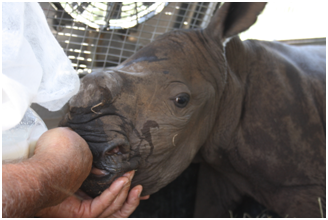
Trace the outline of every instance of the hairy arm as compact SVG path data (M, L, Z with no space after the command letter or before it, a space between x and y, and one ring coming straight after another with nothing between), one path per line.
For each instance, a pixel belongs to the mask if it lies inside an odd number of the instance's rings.
M35 155L29 159L16 164L6 164L2 165L2 209L3 217L33 217L39 211L44 208L55 205L63 201L69 196L76 192L90 172L92 161L92 155L85 141L74 132L67 128L58 128L47 131L43 134L38 141L36 146Z
M36 212L51 203L52 196L56 193L52 193L52 189L47 183L51 182L51 179L46 175L47 169L40 167L34 158L29 160L22 162L18 164L7 164L2 166L2 207L3 217L33 217ZM53 198L55 200L57 198Z

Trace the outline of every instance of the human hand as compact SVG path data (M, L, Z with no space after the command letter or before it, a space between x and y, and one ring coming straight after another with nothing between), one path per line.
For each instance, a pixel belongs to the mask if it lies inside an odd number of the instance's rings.
M136 186L129 192L131 181L134 175L135 171L130 171L114 181L109 188L104 191L101 195L93 199L80 190L74 195L69 197L58 205L46 208L37 213L36 217L65 217L69 218L76 217L80 218L83 217L91 218L98 217L116 217L120 218L129 217L139 204L140 200L147 199L150 197L146 196L139 198L142 190L142 186L140 185Z
M47 207L59 204L78 190L90 172L92 164L92 155L87 144L79 135L68 128L55 128L44 133L37 142L34 154L30 159L17 163L2 164L2 215L5 217L33 217L39 211Z
M42 173L45 173L45 180L40 180L51 189L48 193L49 198L44 207L46 207L58 204L78 190L83 182L89 174L92 166L92 155L87 143L76 133L69 128L61 127L49 130L42 135L37 142L34 154L35 155L29 159L32 161L44 170Z

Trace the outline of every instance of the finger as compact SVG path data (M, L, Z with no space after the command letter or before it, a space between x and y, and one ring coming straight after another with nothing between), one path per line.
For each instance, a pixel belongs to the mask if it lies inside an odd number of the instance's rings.
M123 205L128 195L130 186L131 185L131 181L135 172L133 171L131 171L123 175L129 179L129 181L123 188L119 194L113 202L111 206L110 206L99 216L102 217L107 217L111 215L120 209Z
M101 215L104 211L110 207L119 194L127 183L129 183L129 179L126 177L120 177L112 183L110 187L104 191L101 195L97 197L92 201L90 209L90 212L93 213L92 216L97 216Z
M82 201L83 200L92 200L92 197L91 197L84 192L80 189L76 192L75 191L75 195L78 199Z
M111 217L124 218L126 218L130 216L135 210L139 204L140 202L140 195L142 191L142 187L143 186L139 185L135 187L130 191L128 198L124 204L123 204L122 208L112 215Z
M35 214L36 217L47 218L51 217L54 218L66 218L79 217L81 216L80 212L81 213L79 209L75 208L80 206L78 205L81 204L81 201L77 198L75 196L71 196L69 197L61 203L55 206L51 206L44 209Z

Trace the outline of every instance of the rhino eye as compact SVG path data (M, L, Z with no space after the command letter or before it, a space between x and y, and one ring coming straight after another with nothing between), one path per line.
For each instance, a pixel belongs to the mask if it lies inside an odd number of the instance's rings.
M186 106L188 104L190 97L188 94L184 93L183 94L179 94L179 95L175 97L174 102L174 103L177 107L182 108Z

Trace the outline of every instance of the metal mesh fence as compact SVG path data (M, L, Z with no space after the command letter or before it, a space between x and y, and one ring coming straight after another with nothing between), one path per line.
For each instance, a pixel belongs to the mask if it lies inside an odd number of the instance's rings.
M51 30L58 41L71 61L74 68L80 73L90 73L92 68L98 68L114 66L118 65L133 54L138 50L152 41L158 36L166 32L176 29L202 28L206 27L214 11L217 7L218 3L210 2L194 2L190 3L186 2L181 3L177 2L168 3L162 2L137 2L121 3L117 2L113 3L89 2L78 3L74 2L54 3L41 2L40 4L45 14Z

